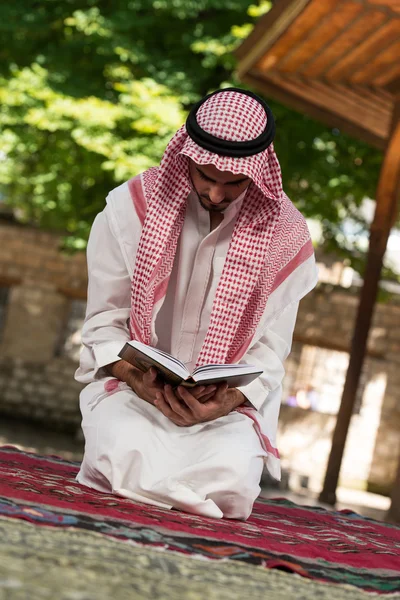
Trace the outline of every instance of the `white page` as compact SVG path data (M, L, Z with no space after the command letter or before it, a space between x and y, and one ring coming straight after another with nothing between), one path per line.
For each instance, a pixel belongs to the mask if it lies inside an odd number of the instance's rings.
M184 379L190 376L190 373L182 362L169 354L135 340L128 342L132 347L136 348L151 358L163 364L168 368Z

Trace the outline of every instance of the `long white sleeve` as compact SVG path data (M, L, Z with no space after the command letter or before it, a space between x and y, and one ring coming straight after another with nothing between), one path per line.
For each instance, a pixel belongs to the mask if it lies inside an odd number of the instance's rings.
M130 311L131 277L117 237L110 207L108 206L97 216L93 224L88 244L87 255L89 278L86 318L82 331L83 350L81 354L80 365L76 373L76 379L85 384L103 375L102 367L119 359L118 354L124 343L130 339L127 321ZM240 389L257 410L262 409L273 391L278 388L285 373L283 363L290 351L294 326L297 314L298 303L293 303L266 330L260 338L248 351L240 362L257 365L264 369L263 374L253 382Z
M119 359L118 354L125 342L130 340L128 324L131 301L131 283L137 249L140 240L141 224L135 211L127 183L110 192L105 210L97 216L92 227L87 250L87 256L89 279L86 317L82 332L83 349L76 379L83 383L89 383L105 374L102 367ZM170 319L179 332L184 330L184 316L183 303L191 312L199 303L200 319L195 327L190 328L186 345L194 349L195 358L206 333L215 292L228 248L231 232L228 224L222 227L217 241L209 234L209 220L195 239L193 227L199 224L201 215L198 202L190 203L181 235L180 254L188 259L190 248L193 255L191 263L182 266L178 260L174 266L181 277L186 274L188 278L204 279L207 264L199 258L198 246L206 250L210 246L212 251L207 260L212 263L208 293L204 303L189 285L182 285L181 295L183 300L179 306L176 287L169 287L164 304L168 310L156 322L156 334L164 340L164 349L177 357L179 344L172 344ZM260 366L263 370L263 375L241 390L255 408L263 414L272 410L271 402L276 403L285 370L283 364L290 351L298 306L298 302L293 291L297 287L291 276L269 297L265 313L265 324L257 334L257 342L251 346L241 362ZM301 278L303 287L307 292L314 284L313 270L304 265L296 271L296 277ZM289 304L282 314L280 307Z
M87 249L87 257L89 278L86 317L82 332L82 338L83 348L80 360L80 366L76 372L75 378L82 383L88 383L102 375L101 368L119 359L118 354L125 342L130 340L128 324L130 309L131 278L119 244L112 226L112 218L109 205L95 219L91 231Z
M284 362L290 352L293 334L298 308L298 302L294 302L267 328L261 337L248 351L240 362L247 364L252 364L263 369L263 374L247 386L239 388L253 406L263 414L267 411L272 400L276 401L277 394L273 392L279 390L285 373Z

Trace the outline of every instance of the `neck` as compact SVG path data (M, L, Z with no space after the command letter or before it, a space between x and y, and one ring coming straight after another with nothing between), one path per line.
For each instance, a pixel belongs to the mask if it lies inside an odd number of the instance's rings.
M222 222L223 218L223 213L218 212L214 211L210 211L210 231L212 231L217 228L220 223Z

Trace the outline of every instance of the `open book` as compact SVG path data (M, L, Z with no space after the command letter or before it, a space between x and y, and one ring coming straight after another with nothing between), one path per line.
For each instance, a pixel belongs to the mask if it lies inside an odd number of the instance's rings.
M207 385L227 382L229 387L235 387L244 386L248 384L260 375L263 371L258 368L251 365L237 364L230 364L220 365L214 364L201 366L190 373L183 363L169 354L155 348L133 340L125 344L118 356L143 371L147 371L151 367L156 368L165 382L175 386L182 385L186 387L192 387L196 385Z

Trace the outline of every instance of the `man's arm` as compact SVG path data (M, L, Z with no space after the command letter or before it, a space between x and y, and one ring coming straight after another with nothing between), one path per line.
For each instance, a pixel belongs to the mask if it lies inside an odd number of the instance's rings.
M75 376L80 383L89 383L108 374L126 382L140 397L154 404L155 394L161 387L155 372L144 374L119 358L118 353L126 342L131 339L128 325L130 312L131 284L131 273L123 256L119 241L119 232L115 230L115 219L112 218L109 205L95 219L91 231L87 250L88 272L89 277L87 306L85 322L82 331L82 340L83 348L80 359L80 365ZM204 403L215 393L215 386L198 386L192 390L192 396ZM136 215L127 216L131 231L138 238L140 234L140 223L135 221Z
M120 360L118 354L125 343L130 340L128 324L130 309L131 276L121 251L120 245L117 239L117 233L113 228L109 205L97 216L92 226L87 249L88 277L88 291L86 316L82 331L82 340L83 348L80 359L80 366L76 373L76 379L84 384L105 376L104 366Z
M130 386L133 391L141 398L151 404L155 405L156 396L157 392L162 391L164 387L162 383L157 377L157 372L155 368L152 368L148 371L144 373L126 361L120 360L105 367L105 369L110 375L126 383Z
M137 376L138 369L126 361L121 359L115 362L105 366L104 369L109 375L122 381L126 383L131 387Z
M165 386L163 391L157 392L156 397L155 406L168 418L178 426L190 426L201 423L215 420L223 416L227 415L244 402L245 398L241 392L234 388L228 388L227 384L220 384L210 399L205 402L198 401L193 393L193 389L189 390L181 386L176 389L182 401L179 400L174 390L169 385Z
M162 392L157 394L157 400L156 405L162 413L178 425L185 426L216 419L229 413L247 401L255 408L262 411L272 422L277 422L280 404L280 396L275 393L273 402L268 402L269 394L280 387L285 372L283 364L290 351L298 307L297 302L289 306L279 318L269 326L261 337L248 351L240 362L246 364L253 364L263 369L262 375L248 385L241 388L229 388L225 385L218 386L217 392L202 406L192 398L188 390L178 388L184 402L185 407L178 403L173 390L167 388Z
M152 367L147 372L143 372L124 360L120 360L104 367L105 371L110 375L128 384L139 397L153 405L156 405L157 394L164 391L167 387L171 387L165 385L158 376L157 370ZM210 397L214 395L216 389L216 385L204 386L199 385L192 389L192 396L201 403L206 402ZM181 402L182 398L177 394L177 403Z
M239 388L251 405L258 410L265 410L268 395L275 390L281 385L285 372L284 363L288 356L291 349L294 329L296 321L299 303L295 302L286 308L282 314L272 323L268 326L258 341L250 347L244 357L240 362L246 364L252 364L263 369L262 375L248 385Z

